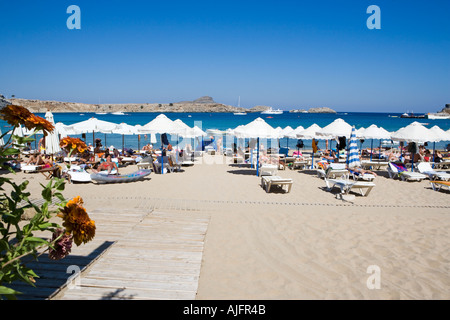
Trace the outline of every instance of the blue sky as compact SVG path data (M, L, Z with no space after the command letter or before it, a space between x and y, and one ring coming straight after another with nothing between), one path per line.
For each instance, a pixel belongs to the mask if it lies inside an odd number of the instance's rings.
M318 107L330 107L338 111L385 112L435 112L450 102L450 0L422 1L389 0L319 1L219 1L152 1L86 1L82 0L32 1L0 1L0 94L24 98L92 103L167 103L195 99L204 95L212 96L217 102L236 105L240 96L242 106L267 105L284 109ZM81 30L70 30L66 27L67 7L73 4L81 8ZM381 30L369 30L365 24L369 16L366 12L369 5L378 5L381 10Z

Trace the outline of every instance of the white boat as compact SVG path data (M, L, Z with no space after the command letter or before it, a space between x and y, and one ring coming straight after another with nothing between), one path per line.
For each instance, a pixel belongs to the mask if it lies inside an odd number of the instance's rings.
M432 120L441 119L450 119L450 114L434 113L436 114L428 113L427 116L428 119L434 119Z
M232 114L236 115L247 115L247 113L245 112L236 112ZM239 95L238 102L238 108L240 108L240 97Z
M97 115L105 115L108 113L104 112L96 112Z
M110 114L117 115L125 115L125 113L123 112L114 112Z
M279 109L273 109L271 106L270 108L266 110L261 112L261 114L282 114L283 112L283 110Z

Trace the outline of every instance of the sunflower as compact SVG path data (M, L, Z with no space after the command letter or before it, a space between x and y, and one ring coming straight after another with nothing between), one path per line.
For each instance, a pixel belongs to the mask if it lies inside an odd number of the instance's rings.
M34 128L34 129L38 131L40 130L44 131L44 135L45 134L54 130L54 127L52 123L51 123L47 120L41 117L31 114L26 120L24 125L29 130Z
M66 229L66 233L73 235L73 240L78 247L82 243L86 243L94 238L96 229L95 222L91 220L85 209L82 205L83 205L83 200L78 196L68 202L64 208L60 209L58 216L64 220L63 225Z
M86 144L81 139L77 138L66 137L60 140L60 146L68 152L71 152L76 151L79 153L83 153L87 148Z
M25 108L21 106L12 105L8 105L0 109L0 117L4 120L10 124L14 126L23 125L29 130L34 129L39 130L43 130L45 134L54 130L54 126L50 122L43 118L35 115Z

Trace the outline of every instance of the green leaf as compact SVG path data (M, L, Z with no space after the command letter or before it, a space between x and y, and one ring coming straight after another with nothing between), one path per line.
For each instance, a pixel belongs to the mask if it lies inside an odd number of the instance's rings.
M42 192L42 196L44 199L45 200L50 202L52 198L52 192L51 188L46 188L48 187L44 188Z
M3 150L2 153L3 156L7 156L20 154L20 150L15 148L10 148Z
M11 299L15 299L14 295L21 294L21 292L16 291L10 288L8 288L4 286L0 286L0 295L6 296L6 298L10 300Z
M29 242L34 242L44 244L48 244L48 241L45 240L41 238L35 237L28 237L24 239L26 240L24 241Z

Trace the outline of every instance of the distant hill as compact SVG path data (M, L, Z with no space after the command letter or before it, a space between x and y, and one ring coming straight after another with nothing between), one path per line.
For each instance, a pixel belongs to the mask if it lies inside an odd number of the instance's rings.
M176 103L145 103L123 104L90 104L71 102L49 101L44 101L32 99L25 99L13 98L7 103L24 106L34 113L44 113L49 110L55 113L76 112L93 112L91 113L104 112L108 113L117 112L159 112L163 113L178 112L209 112L213 113L218 112L243 112L248 110L215 102L211 97L205 96L193 101L187 101Z

